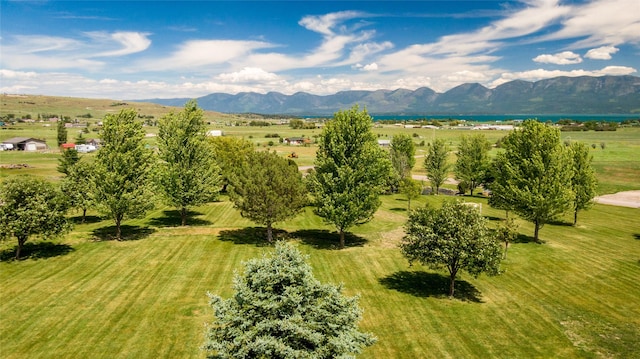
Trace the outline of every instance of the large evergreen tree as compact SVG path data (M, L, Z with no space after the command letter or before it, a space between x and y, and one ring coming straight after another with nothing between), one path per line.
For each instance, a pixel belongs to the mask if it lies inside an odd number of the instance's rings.
M501 208L511 209L525 219L534 223L534 240L539 243L539 230L544 224L554 220L572 206L574 195L570 185L573 173L569 150L561 145L559 130L533 120L524 121L521 129L514 131L504 138L502 145L505 151L497 155L494 161L501 166L499 171L494 171L495 178L490 188L499 199L497 202Z
M273 239L272 227L274 223L288 219L296 215L303 208L307 201L307 190L302 181L302 176L295 162L279 157L276 152L258 151L250 154L246 160L237 162L237 167L230 179L229 196L243 216L267 227L267 239L270 243Z
M80 159L79 155L77 150L73 148L67 149L62 149L61 156L58 160L58 164L57 168L58 172L63 174L68 175L71 169Z
M71 228L65 216L68 205L61 192L50 183L40 178L29 176L17 176L5 179L0 185L0 238L6 238L15 237L18 241L15 258L20 259L22 249L26 241L32 236L38 235L44 238L55 236L64 233Z
M436 139L433 143L430 144L425 158L424 165L427 173L427 177L431 184L433 192L436 196L439 193L439 189L447 178L448 172L450 167L447 161L449 153L449 149L444 140L440 139Z
M588 209L593 203L593 199L596 195L597 181L592 163L592 157L589 148L586 144L578 142L573 142L570 147L572 162L572 167L573 171L571 181L571 186L575 196L573 204L574 218L573 224L576 225L578 216L578 211Z
M57 122L57 143L58 147L67 142L67 138L68 134L67 130L65 126L65 121L61 118L59 118Z
M359 332L357 326L362 314L357 297L345 297L340 286L320 283L313 275L310 265L305 262L305 257L290 245L278 243L273 256L247 261L243 275L236 275L234 282L235 293L232 298L224 300L218 296L209 294L216 319L208 326L207 339L204 346L209 358L277 358L288 359L311 358L348 358L374 343L376 339L371 334Z
M182 226L186 225L187 215L189 207L213 201L216 197L220 189L220 169L216 163L210 147L206 139L206 129L203 117L203 112L199 107L194 99L185 104L184 109L178 113L171 112L160 119L159 124L158 143L160 163L158 171L158 177L159 186L168 204L177 207L180 213Z
M137 112L132 109L124 109L119 113L106 115L103 120L103 125L101 133L102 145L95 158L95 198L101 210L110 216L114 220L116 227L116 239L121 240L121 223L124 218L129 217L134 218L144 215L147 210L153 207L153 203L150 188L152 159L153 154L151 150L146 147L143 141L145 136L141 122L137 121Z
M457 159L455 166L456 179L467 182L470 191L472 197L474 189L480 185L486 177L486 172L489 165L489 160L488 153L491 148L491 144L482 133L471 136L462 136L460 145L458 146Z
M316 213L330 223L336 226L340 236L340 248L344 248L345 231L353 225L369 221L381 203L379 198L391 173L391 166L387 154L378 146L376 137L372 131L372 120L365 109L361 111L355 106L348 110L337 112L332 120L326 124L319 138L320 143L316 156L314 173L310 174L308 183L313 194L316 207Z

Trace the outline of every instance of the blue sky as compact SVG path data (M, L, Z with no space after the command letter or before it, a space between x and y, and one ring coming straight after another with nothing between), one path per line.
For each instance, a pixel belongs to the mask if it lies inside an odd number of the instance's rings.
M365 90L430 87L440 93L463 83L476 82L491 88L515 79L531 81L558 76L640 75L640 0L417 1L281 1L0 1L0 92L98 98L131 99L197 97L216 92L236 93L245 91L294 93L301 91L323 95L345 90Z

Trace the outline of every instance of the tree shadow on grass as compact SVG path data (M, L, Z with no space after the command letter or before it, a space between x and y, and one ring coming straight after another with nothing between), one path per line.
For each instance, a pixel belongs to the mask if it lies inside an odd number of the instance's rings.
M573 222L569 222L560 220L556 220L554 221L549 221L548 223L549 225L562 226L566 226L571 227L573 226Z
M46 242L38 242L34 243L25 243L21 251L21 256L20 260L31 259L44 259L68 254L74 250L70 245L65 244ZM0 261L5 261L14 260L17 247L17 245L10 249L6 249L0 252Z
M318 249L327 249L331 250L335 249L339 249L340 239L339 233L334 231L315 229L311 229L309 230L300 230L290 233L291 236L298 238L304 243ZM365 238L349 233L345 233L345 247L360 247L369 242Z
M640 240L640 233L637 233L633 234L634 239L639 240Z
M83 220L82 215L78 215L70 218L72 222L76 225L82 224L93 224L102 221L102 217L96 216L91 215L85 216L84 223L83 222Z
M177 210L165 210L162 217L153 218L150 220L150 224L157 227L178 227L182 226L180 212ZM192 211L187 211L186 226L202 226L211 225L213 222L200 218L195 217L203 215L203 213Z
M152 228L146 227L126 225L121 225L121 241L134 241L143 239L153 234L156 230ZM116 239L116 226L112 225L95 229L92 232L93 239L97 241L107 241Z
M441 274L418 271L400 271L383 278L379 279L379 283L386 287L386 288L413 295L413 296L425 298L429 297L442 298L449 298L448 294L450 281L449 277ZM466 281L457 279L455 282L454 298L464 301L482 303L480 296L481 294L476 287Z
M405 208L395 207L394 208L390 208L391 211L396 212L406 212L408 211L406 207Z
M503 218L492 216L484 216L484 218L490 221L502 221L503 219Z
M289 235L287 231L280 229L272 228L274 242L270 243L267 240L267 231L266 227L245 227L245 228L230 230L222 230L219 234L219 240L224 241L232 242L235 244L251 244L259 247L272 245L275 241L280 240L287 239Z
M535 241L534 237L532 236L525 235L520 233L518 233L516 237L512 242L513 243L518 243L522 244L531 243L536 243L540 244L546 242L541 239L539 243Z

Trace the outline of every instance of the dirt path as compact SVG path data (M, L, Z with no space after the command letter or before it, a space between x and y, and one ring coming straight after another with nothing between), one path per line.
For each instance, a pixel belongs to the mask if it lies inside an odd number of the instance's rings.
M594 200L596 203L619 206L635 208L640 208L640 190L636 190L632 191L619 192L614 194L605 195L596 197Z

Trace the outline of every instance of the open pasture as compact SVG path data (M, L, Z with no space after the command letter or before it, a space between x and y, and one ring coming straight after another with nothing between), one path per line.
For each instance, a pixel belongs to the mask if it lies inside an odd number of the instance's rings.
M600 205L582 214L577 228L561 223L542 228L543 245L531 243L532 225L521 221L519 240L511 245L500 276L474 278L463 274L458 282L456 300L446 298L447 275L418 266L409 267L397 248L406 216L406 202L398 196L383 196L383 205L372 222L354 229L344 250L335 250L337 235L308 209L291 221L277 225L279 237L293 242L307 255L320 281L344 284L346 294L359 294L364 314L361 329L373 332L380 340L361 356L373 358L548 357L579 358L628 358L640 355L640 286L636 283L640 273L640 243L637 222L638 210ZM242 261L272 250L262 239L263 231L241 217L225 198L219 202L194 209L189 227L180 228L176 211L161 207L142 219L125 221L125 242L112 241L113 223L94 217L63 238L50 242L28 241L29 260L11 261L15 242L1 242L0 346L3 358L115 357L132 358L203 358L199 347L203 341L204 325L213 315L207 303L207 290L230 297L233 273L240 270ZM483 214L493 223L505 213L489 208L483 198L466 198L482 204ZM429 203L437 205L447 197L422 196L413 206Z
M640 128L621 128L613 132L562 132L562 140L577 141L596 146L591 151L594 159L593 163L598 179L598 194L606 194L629 190L640 189ZM264 127L254 126L233 126L216 123L210 125L209 129L221 129L226 136L241 137L252 142L259 148L274 150L283 156L288 156L294 151L299 157L294 159L299 166L313 166L316 150L315 137L320 134L321 129L291 129L287 124L276 124ZM46 176L54 178L58 175L56 169L59 150L55 148L56 138L56 124L51 125L38 123L23 123L12 126L5 126L0 131L0 141L12 137L30 137L46 139L51 150L37 153L27 153L14 151L0 152L0 165L25 164L32 166L28 171L0 169L0 178L23 172L36 173L40 170ZM452 150L449 160L452 164L456 161L455 152L461 136L475 134L479 132L453 129L437 129L407 128L391 125L383 125L374 127L374 132L381 139L391 139L394 135L402 133L410 135L418 146L423 140L427 145L436 138L443 138ZM308 146L291 146L280 143L278 138L266 137L277 133L281 138L294 137L306 137L312 139L312 144ZM413 170L413 174L424 175L423 159L426 152L426 147L416 146L417 161ZM486 131L481 131L493 144L506 135L506 131ZM157 135L157 127L147 126L144 130L151 136ZM69 141L73 140L79 129L69 129ZM155 137L147 137L146 142L155 147ZM98 137L94 131L83 136L86 138ZM492 157L500 149L494 148L490 153ZM268 145L271 140L274 145Z

